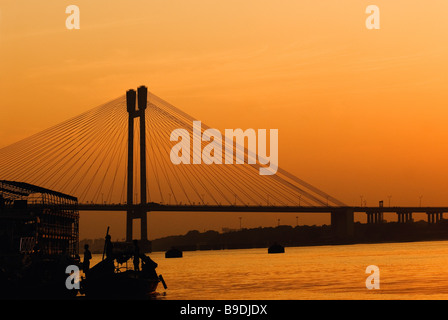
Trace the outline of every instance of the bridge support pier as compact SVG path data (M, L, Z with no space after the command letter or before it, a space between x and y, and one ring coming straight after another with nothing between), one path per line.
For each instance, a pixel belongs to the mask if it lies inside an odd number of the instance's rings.
M337 238L348 238L354 236L354 211L351 209L347 209L336 209L331 212L331 225L334 233Z
M366 212L367 216L367 223L369 224L378 223L382 223L383 221L383 212Z
M427 220L429 224L437 223L439 221L443 219L443 212L427 212Z
M413 220L412 216L412 212L397 212L398 219L398 223L403 223L412 222Z

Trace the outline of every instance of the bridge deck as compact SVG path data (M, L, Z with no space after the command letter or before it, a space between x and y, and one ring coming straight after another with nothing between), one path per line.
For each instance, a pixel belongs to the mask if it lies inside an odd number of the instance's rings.
M370 207L348 206L344 207L330 206L245 206L237 205L233 206L225 205L220 206L212 205L164 205L152 203L145 205L133 205L129 206L126 204L78 204L78 211L123 211L139 209L145 209L149 212L161 212L165 211L170 212L261 212L284 212L307 213L330 213L336 211L350 211L363 213L386 212L413 212L430 213L435 212L437 213L448 212L448 207L417 207L413 206L409 207Z

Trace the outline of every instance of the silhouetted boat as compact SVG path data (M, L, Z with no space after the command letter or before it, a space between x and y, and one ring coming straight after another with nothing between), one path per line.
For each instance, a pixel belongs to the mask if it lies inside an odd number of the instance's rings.
M183 255L182 251L175 248L173 248L165 252L165 258L182 258L183 256Z
M122 268L115 268L114 259L106 258L88 271L85 278L81 279L81 288L80 292L88 298L97 298L101 299L108 298L144 298L149 296L155 292L158 286L161 281L166 289L166 286L162 276L158 276L153 265L147 266L143 265L141 271L128 270L126 267ZM152 263L156 264L151 260Z
M276 253L284 253L285 251L284 247L282 245L275 243L273 245L269 247L268 252L269 254Z
M129 243L115 243L115 248L110 240L109 227L107 229L105 245L103 253L103 260L89 270L85 272L85 277L81 281L81 288L80 293L84 294L89 298L96 298L100 299L109 298L142 298L147 297L156 291L159 282L161 282L166 290L166 285L162 276L158 276L155 270L158 265L148 256L138 253L137 247L131 248ZM139 261L138 266L141 259L141 270L128 270L128 260L134 257L138 254ZM137 241L135 240L133 245L137 246Z

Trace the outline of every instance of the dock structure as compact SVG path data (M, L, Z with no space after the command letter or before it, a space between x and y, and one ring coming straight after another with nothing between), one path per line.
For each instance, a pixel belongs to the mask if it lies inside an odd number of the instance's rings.
M67 254L74 258L79 252L79 215L77 198L59 192L22 182L0 180L0 253L5 254L30 253L38 253L44 255L56 255Z

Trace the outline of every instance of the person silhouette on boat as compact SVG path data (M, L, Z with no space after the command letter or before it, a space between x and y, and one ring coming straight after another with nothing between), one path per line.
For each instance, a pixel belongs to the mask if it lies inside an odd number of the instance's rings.
M90 245L86 244L84 246L85 251L84 252L83 269L84 273L86 273L89 271L90 267L90 260L92 259L92 255L90 249L89 251L89 246Z
M113 259L113 245L111 241L111 237L108 233L105 238L105 250L106 258L111 259Z
M138 241L136 240L133 241L134 245L134 251L133 256L134 256L133 260L134 268L135 271L140 271L139 265L140 263L140 249L138 245Z
M145 278L158 278L157 274L155 270L157 268L158 264L155 262L148 256L144 254L143 254L141 258L142 260L142 272Z

